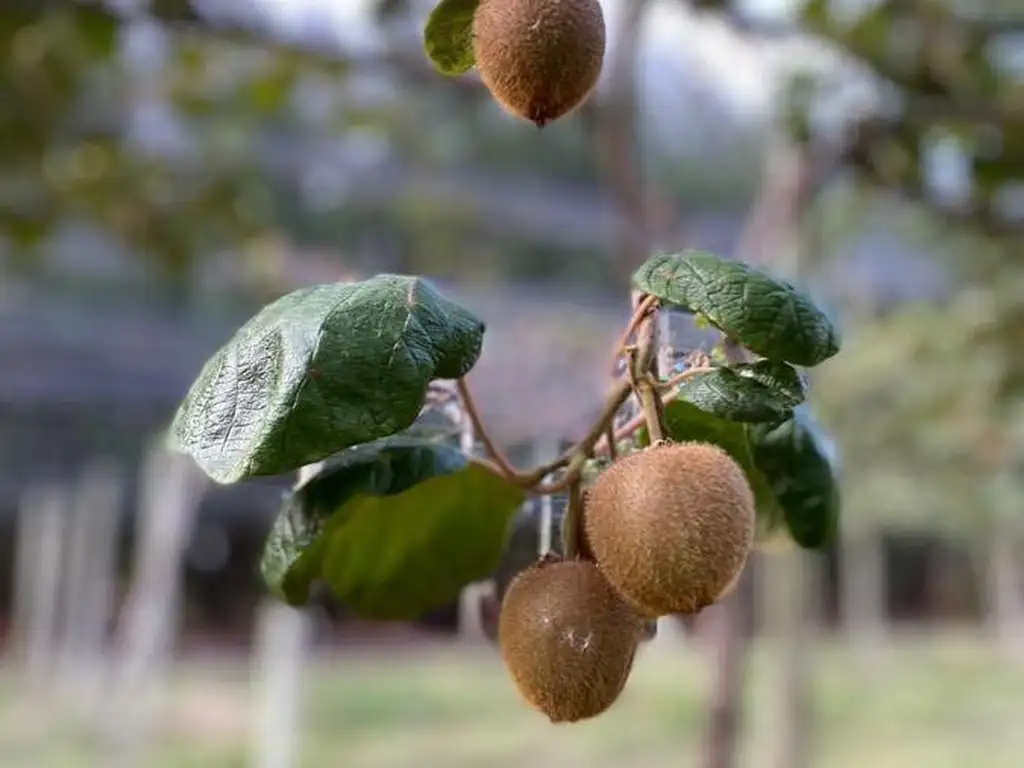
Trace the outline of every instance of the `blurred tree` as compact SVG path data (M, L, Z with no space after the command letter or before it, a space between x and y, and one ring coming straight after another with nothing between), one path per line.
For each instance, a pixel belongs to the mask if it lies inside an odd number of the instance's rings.
M0 191L0 262L45 275L62 233L88 231L108 260L117 253L178 301L201 288L205 306L222 285L210 275L233 275L235 283L272 292L281 249L308 247L335 255L357 270L384 268L433 274L571 280L597 286L622 285L613 251L624 210L606 190L600 154L593 151L599 98L579 114L536 135L501 115L476 78L438 78L422 53L416 20L423 4L384 1L375 6L381 26L380 46L341 46L323 25L275 26L242 5L231 11L188 0L158 0L133 10L92 0L11 0L0 23L0 126L7 173ZM708 201L706 176L647 155L662 185L673 180L663 211L744 197L742 173L727 173ZM87 260L73 280L78 290L96 273ZM76 260L87 249L75 235Z
M16 265L39 269L40 248L66 225L97 230L129 253L145 255L175 295L187 287L197 256L227 247L239 247L265 233L268 220L267 169L261 161L261 146L270 132L287 127L282 115L292 83L304 64L296 56L251 52L247 60L197 39L181 39L169 50L160 32L139 23L128 24L101 9L69 3L15 9L0 21L0 88L3 116L0 120L0 154L5 167L0 223ZM161 131L146 130L147 111L165 106L152 98L160 89L173 98L173 111L162 115ZM175 60L162 82L151 74L160 58ZM182 123L202 124L204 141L197 143ZM146 56L138 56L134 36L145 35ZM237 130L237 126L258 122L266 131Z
M813 34L842 56L841 66L803 84L805 109L792 113L792 129L805 140L826 143L828 159L876 190L881 189L920 203L939 214L944 223L962 225L996 236L1024 235L1024 207L1017 191L1024 176L1024 76L1017 54L1024 38L1024 17L1016 0L980 0L969 5L942 0L882 0L855 5L837 0L806 0L794 24L753 18L732 0L695 0L694 6L724 14L751 34L791 37L803 32ZM870 106L859 103L847 108L844 128L837 137L830 122L821 119L822 100L835 104L866 79L876 88ZM936 160L945 164L948 170L936 171ZM817 87L820 99L806 98Z

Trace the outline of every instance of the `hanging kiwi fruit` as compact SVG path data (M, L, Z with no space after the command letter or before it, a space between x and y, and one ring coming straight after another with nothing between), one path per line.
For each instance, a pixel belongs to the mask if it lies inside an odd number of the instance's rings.
M690 442L675 444L658 444L614 462L588 490L581 528L587 555L593 558L611 585L638 611L647 617L696 613L719 600L737 582L753 546L755 530L755 500L743 469L720 447L708 443Z
M629 677L644 628L643 620L626 604L593 563L582 560L565 560L549 554L516 576L504 596L499 621L499 646L505 664L522 697L554 723L570 723L594 717L604 712L618 699Z
M567 114L582 104L597 84L602 68L606 45L606 31L603 13L598 0L481 0L473 18L472 39L476 65L481 79L498 103L509 113L528 120L540 127Z

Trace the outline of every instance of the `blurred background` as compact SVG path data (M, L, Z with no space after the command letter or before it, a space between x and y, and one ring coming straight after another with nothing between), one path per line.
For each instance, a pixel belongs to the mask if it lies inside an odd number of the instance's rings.
M599 90L580 111L540 131L500 113L474 75L449 80L434 73L420 46L429 0L119 0L4 0L0 21L0 553L4 663L0 669L0 766L186 766L288 768L323 766L700 766L704 768L1004 768L1024 766L1024 361L1024 10L1018 0L603 0L610 45ZM845 493L842 537L828 553L760 552L735 596L689 624L663 619L619 704L594 722L555 728L519 701L481 622L478 590L413 626L363 626L335 606L299 613L265 603L256 568L264 537L290 478L211 487L188 462L158 450L158 437L202 363L261 305L302 285L395 272L424 273L489 322L484 355L471 377L486 422L520 463L580 434L607 386L609 351L629 314L629 274L652 250L698 247L763 265L808 288L842 325L844 350L813 373L813 409L833 436ZM693 329L678 323L676 346L694 343Z

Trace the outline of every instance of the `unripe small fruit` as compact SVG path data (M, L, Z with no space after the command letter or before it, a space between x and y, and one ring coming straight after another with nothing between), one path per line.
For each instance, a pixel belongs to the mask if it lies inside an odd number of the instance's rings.
M500 105L507 111L541 126L566 114L582 104L598 82L602 67L606 43L606 28L599 0L481 0L475 14L472 29L476 66L483 82Z
M593 717L607 710L620 695L629 676L643 628L641 619L610 586L593 563L579 560L564 561L549 555L514 578L504 598L499 621L499 642L502 656L513 680L524 699L555 723L573 722Z
M743 469L723 450L710 443L661 444L620 459L600 476L588 491L583 518L585 549L615 589L642 614L655 617L677 613L694 614L721 598L737 582L753 546L755 527L755 500Z

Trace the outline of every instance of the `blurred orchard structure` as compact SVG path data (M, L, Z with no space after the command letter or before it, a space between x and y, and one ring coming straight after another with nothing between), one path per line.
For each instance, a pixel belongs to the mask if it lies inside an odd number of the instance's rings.
M57 691L106 735L117 761L142 765L158 719L148 697L171 684L172 659L253 649L259 675L253 765L293 766L297 674L309 649L425 643L442 635L481 645L480 587L412 627L359 626L327 599L306 618L264 603L256 562L285 484L274 479L225 488L209 485L188 462L152 447L201 363L259 304L302 285L390 271L426 274L488 321L488 342L473 378L484 417L513 458L549 454L585 426L604 391L608 351L629 312L627 275L653 250L701 247L778 270L832 303L846 333L843 353L815 374L814 408L835 436L843 475L843 532L825 554L761 552L734 598L677 632L665 621L657 645L669 654L697 646L717 671L702 764L711 768L743 765L735 747L747 641L766 637L780 671L778 768L814 765L808 662L815 637L837 638L874 670L902 633L968 627L1016 664L1024 655L1024 361L1024 265L1024 14L1013 0L886 0L861 4L809 0L787 14L753 16L717 0L636 0L606 4L612 42L601 87L579 113L539 132L501 116L475 78L442 79L421 53L421 24L430 2L378 0L342 18L310 4L305 18L250 2L12 0L0 15L0 424L4 623L8 659L45 702ZM713 64L724 56L750 75L745 85L727 86ZM700 345L701 333L681 320L670 334L678 350Z

